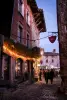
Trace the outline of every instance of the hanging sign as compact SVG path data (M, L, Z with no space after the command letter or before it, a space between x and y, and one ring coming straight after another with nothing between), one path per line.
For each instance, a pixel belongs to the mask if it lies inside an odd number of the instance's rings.
M56 38L56 36L52 36L54 35L48 37L50 42L53 43L55 42Z

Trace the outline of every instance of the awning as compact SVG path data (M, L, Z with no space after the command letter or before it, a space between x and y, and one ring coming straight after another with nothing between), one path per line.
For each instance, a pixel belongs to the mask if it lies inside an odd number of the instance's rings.
M16 58L20 58L24 60L33 60L39 58L40 58L40 48L36 47L35 47L31 49L29 49L25 46L19 43L15 43L12 39L7 39L4 41L3 48L3 52L11 56Z

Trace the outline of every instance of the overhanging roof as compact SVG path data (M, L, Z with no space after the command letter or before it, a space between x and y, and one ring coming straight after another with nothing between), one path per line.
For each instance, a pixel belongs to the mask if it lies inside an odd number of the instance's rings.
M39 28L39 30L41 30L41 32L45 32L46 30L45 18L44 18L43 9L40 9L40 8L38 9L38 13L40 13L40 15L34 20L37 21L38 18L40 18L39 23L41 21L41 23L37 26ZM41 29L42 29L42 30Z
M27 0L27 2L30 7L32 11L38 29L39 29L40 32L45 32L46 31L46 24L45 24L44 14L43 14L43 9L38 8L37 4L36 4L36 0ZM37 20L39 21L37 22ZM39 19L39 20L38 19Z
M33 13L36 13L38 11L38 7L36 3L36 0L27 0L27 2L31 9Z

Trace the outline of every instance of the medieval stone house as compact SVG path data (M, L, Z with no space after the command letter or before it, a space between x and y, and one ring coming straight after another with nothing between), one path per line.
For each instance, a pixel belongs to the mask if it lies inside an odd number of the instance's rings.
M22 81L29 79L31 78L29 77L32 77L33 68L33 64L40 55L39 40L37 40L40 36L40 32L45 32L46 30L44 17L43 12L43 10L39 8L38 7L35 0L14 0L13 11L11 25L10 34L9 38L5 37L4 38L3 48L2 63L2 64L1 72L2 80L10 81L8 82L12 83L17 80L22 79Z

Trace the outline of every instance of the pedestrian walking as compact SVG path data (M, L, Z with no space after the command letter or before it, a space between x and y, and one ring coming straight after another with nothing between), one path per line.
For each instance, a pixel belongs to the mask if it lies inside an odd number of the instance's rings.
M44 75L44 79L45 77L46 84L48 84L49 75L49 71L47 70L45 70Z
M53 83L54 73L53 69L51 69L50 73L50 77L51 85Z
M42 79L41 80L42 72L40 68L39 77L40 82Z

